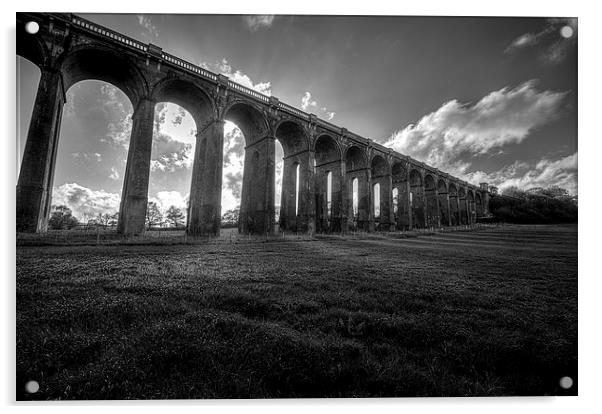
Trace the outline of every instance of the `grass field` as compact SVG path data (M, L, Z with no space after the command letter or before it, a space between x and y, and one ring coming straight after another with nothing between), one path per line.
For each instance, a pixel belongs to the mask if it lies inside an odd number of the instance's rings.
M577 226L505 226L494 228L402 238L379 236L354 238L326 237L310 240L240 240L189 245L53 246L22 246L17 248L17 330L16 359L17 399L110 399L432 396L465 396L577 394ZM41 384L38 394L25 394L23 385L31 379ZM564 392L557 383L566 374L576 382L573 388Z

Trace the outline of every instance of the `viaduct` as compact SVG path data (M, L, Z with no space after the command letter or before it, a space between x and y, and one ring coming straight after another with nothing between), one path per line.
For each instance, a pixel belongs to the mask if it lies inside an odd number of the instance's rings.
M41 74L17 185L17 232L45 232L47 227L61 118L67 90L77 82L90 79L106 81L119 88L128 96L134 109L133 122L119 214L118 231L127 235L143 233L148 196L154 112L156 102L172 102L184 108L193 116L197 129L188 214L187 232L192 235L216 235L220 227L224 121L233 121L245 135L245 154L239 232L267 234L275 229L275 139L281 143L284 153L284 164L279 226L281 231L346 231L352 228L370 231L379 231L470 224L488 213L490 190L486 182L477 187L439 170L289 105L272 96L266 96L170 54L153 44L145 44L72 14L36 13L17 13L17 54L39 66ZM35 34L26 33L25 24L31 21L39 23L39 31Z

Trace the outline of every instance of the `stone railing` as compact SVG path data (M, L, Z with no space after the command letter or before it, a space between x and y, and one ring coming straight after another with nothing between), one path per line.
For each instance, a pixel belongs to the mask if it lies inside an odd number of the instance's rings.
M279 102L278 107L279 105L279 109L281 109L292 114L297 116L307 121L309 120L309 114L306 113L292 106L282 102Z
M71 23L86 30L90 31L117 41L125 45L133 48L143 52L147 52L148 46L143 43L126 36L113 31L102 26L96 24L84 19L77 16L71 16Z
M228 83L228 87L242 93L260 100L264 102L269 103L269 97L259 92L229 80Z
M210 80L215 81L217 80L217 75L199 66L193 64L182 59L162 51L161 55L162 59L179 67L187 70L203 77Z

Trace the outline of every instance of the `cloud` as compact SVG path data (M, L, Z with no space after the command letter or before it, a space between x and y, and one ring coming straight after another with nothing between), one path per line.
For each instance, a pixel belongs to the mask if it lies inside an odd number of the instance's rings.
M247 16L242 16L243 20L246 24L250 31L254 32L262 28L269 28L273 23L275 16L271 15L249 15Z
M230 122L226 122L224 126L224 146L222 192L222 211L229 210L240 204L244 163L244 149L245 143L243 134L237 126Z
M187 193L184 197L179 191L158 191L154 197L150 197L148 201L153 201L158 204L159 208L163 213L172 206L179 208L186 214L189 195Z
M53 188L52 201L52 205L65 205L71 209L74 216L81 220L97 215L99 213L113 213L118 211L120 202L120 194L107 192L103 190L93 190L75 183L67 183Z
M327 109L329 108L324 107L320 107L315 99L312 99L312 94L307 90L301 98L301 110L309 112L313 111L320 112L323 117L327 118L327 120L332 120L336 113Z
M151 21L150 17L142 15L137 15L138 23L145 31L141 33L143 36L148 38L152 40L157 40L159 33L155 25Z
M192 149L192 145L174 139L169 135L157 131L153 136L153 141L151 155L151 171L174 172L179 169L187 169L191 167L193 159Z
M225 58L213 64L201 63L200 66L204 68L227 76L230 80L268 96L272 96L271 86L271 82L264 82L254 83L250 77L239 70L234 70Z
M560 113L567 92L537 91L535 81L528 81L514 88L506 87L490 93L474 104L464 104L454 100L445 103L436 111L422 117L418 123L409 125L402 130L397 131L383 144L403 153L453 174L463 176L472 164L465 159L469 156L492 154L499 151L503 146L519 143L526 139L533 130L555 119Z
M539 59L543 62L549 64L556 64L562 62L577 42L577 19L573 18L552 18L547 20L546 27L537 33L526 33L521 35L514 39L504 51L504 53L509 54L517 53L525 49L535 48ZM566 27L570 27L570 36L567 37L562 34L562 30Z
M497 186L502 190L511 186L516 186L522 189L527 189L535 187L548 187L553 185L557 185L568 190L573 195L577 195L578 161L578 152L555 160L545 157L535 163L529 163L518 161L499 170L494 172L488 173L481 171L472 172L465 175L465 179L475 183L486 182Z
M117 180L120 178L120 174L119 173L115 167L111 167L110 171L111 171L109 178L113 180Z
M301 109L305 111L306 111L311 107L317 108L317 101L311 99L311 93L307 90L301 99Z

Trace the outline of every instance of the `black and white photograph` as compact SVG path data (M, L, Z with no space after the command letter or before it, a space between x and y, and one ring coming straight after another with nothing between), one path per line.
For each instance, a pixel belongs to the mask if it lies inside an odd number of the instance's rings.
M17 12L14 16L16 115L13 174L15 237L12 241L14 330L13 399L16 403L39 401L338 399L429 397L572 397L579 396L578 339L578 53L580 14L480 15L348 14L341 6L339 14L289 14L203 13L202 8L185 13Z

